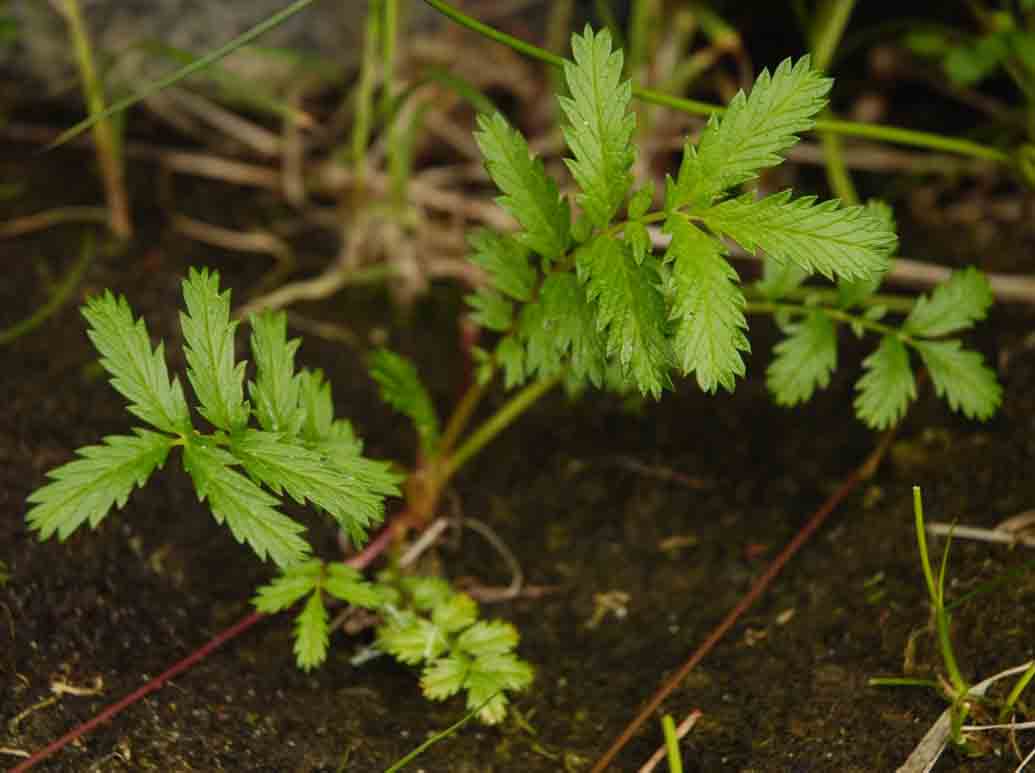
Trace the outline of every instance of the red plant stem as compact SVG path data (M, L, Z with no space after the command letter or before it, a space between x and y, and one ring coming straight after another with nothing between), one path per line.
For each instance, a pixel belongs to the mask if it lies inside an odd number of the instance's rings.
M195 651L117 702L111 705L89 720L79 725L17 765L9 773L23 773L57 752L72 741L86 734L138 701L161 688L165 683L188 670L224 644L242 634L269 615L255 611L221 632ZM395 523L408 520L409 510L403 510L359 553L344 563L362 571L389 547L396 532Z
M894 435L893 431L885 434L878 446L863 463L850 474L837 489L809 519L794 537L774 559L735 606L675 673L667 679L604 754L596 762L589 773L603 773L621 750L650 718L668 696L725 636L743 614L760 598L783 568L836 508L855 488L874 474Z

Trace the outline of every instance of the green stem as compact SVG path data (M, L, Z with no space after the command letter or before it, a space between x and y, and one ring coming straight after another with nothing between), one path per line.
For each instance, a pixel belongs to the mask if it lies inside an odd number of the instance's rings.
M522 389L470 435L460 447L441 466L437 482L440 486L445 484L466 462L505 429L541 397L560 382L560 375L535 381Z
M475 409L484 395L486 388L490 382L490 378L482 382L476 381L468 388L454 411L447 424L438 447L438 453L442 456L448 456L460 435L466 427Z
M297 0L224 45L166 76L148 84L132 95L116 102L100 113L92 115L63 132L47 147L48 151L67 142L98 123L159 92L222 59L239 48L248 44L313 3L316 0Z
M921 491L919 486L913 486L914 520L922 569L930 598L933 606L939 647L950 681L957 696L962 697L968 692L969 688L959 668L951 642L950 617L945 608L944 599L944 573L947 560L947 551L943 558L939 579L935 579L931 563L926 537Z
M662 727L666 750L666 755L670 773L683 773L682 759L679 750L679 742L674 721L670 714L665 714L662 718Z
M913 340L904 334L899 329L873 321L857 315L838 309L783 302L763 301L746 303L744 310L748 313L761 314L775 314L782 311L798 315L804 315L814 310L821 311L831 319L847 324L858 325L863 328L882 335L894 335L907 344L912 344Z
M92 128L98 163L101 170L109 213L109 221L112 232L121 239L128 239L132 234L129 204L125 186L124 171L120 158L119 145L112 122L105 116L105 102L103 88L97 76L92 50L78 0L64 0L63 8L69 28L69 34L73 43L89 117L97 119Z
M381 4L384 0L373 2L367 12L363 52L359 77L355 95L355 116L352 129L351 152L356 191L361 194L364 187L366 172L366 156L371 130L373 110L373 94L377 61L377 52L381 34L382 11Z
M999 149L967 140L911 129L839 120L821 119L815 122L815 130L934 150L1007 164L1012 163L1010 154ZM555 67L563 67L565 59L526 42L496 30L461 12L443 0L423 0L431 7L461 25L527 56ZM725 109L717 105L679 97L653 90L634 86L632 90L633 95L645 101L691 114L702 115L721 114Z
M1026 688L1035 676L1035 661L1033 661L1015 684L1008 695L1002 707L1001 715L1004 719L1012 712L1014 707L1019 700L1021 695Z

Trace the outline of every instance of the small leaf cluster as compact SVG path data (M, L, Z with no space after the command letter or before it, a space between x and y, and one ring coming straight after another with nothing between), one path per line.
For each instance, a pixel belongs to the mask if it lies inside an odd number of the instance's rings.
M834 306L826 306L806 296L806 304L797 308L786 307L784 311L798 318L781 320L785 338L774 348L774 358L767 372L768 386L778 404L790 406L809 400L816 390L826 386L837 364L837 323L845 321L860 338L868 331L879 334L878 346L863 362L863 374L856 383L855 412L871 429L886 429L899 421L918 394L909 351L916 353L928 372L937 395L946 399L950 407L970 418L987 419L997 410L1003 394L995 375L978 352L964 348L960 340L948 337L966 330L985 317L993 298L987 278L974 268L957 271L928 295L918 296L900 326L881 324L888 310L878 303L869 306L858 316L850 315L855 307L868 303L879 283L841 283ZM795 282L773 272L758 285L769 300L780 301L794 289Z
M378 586L366 581L357 570L339 562L327 564L315 558L286 568L273 582L259 588L252 604L262 613L272 614L288 609L305 597L309 596L296 618L294 651L299 668L308 671L324 662L329 644L328 614L324 600L324 593L350 605L372 609L380 608L386 600L386 593Z
M656 397L672 385L672 371L694 376L704 391L731 390L745 371L743 356L750 348L746 335L745 296L723 238L806 273L862 281L885 269L897 239L887 223L863 207L847 207L785 192L761 198L731 191L779 162L823 107L831 81L812 69L807 58L784 62L771 74L764 71L749 94L738 93L721 119L713 115L696 144L687 141L676 178L667 178L663 209L649 212L655 195L650 186L634 190L632 168L636 155L630 82L621 80L623 53L613 50L609 32L589 30L572 38L573 60L564 67L569 96L561 97L568 168L578 188L574 201L581 213L573 220L570 206L540 160L533 157L523 136L500 115L480 116L477 137L490 176L502 193L498 201L521 225L514 236L478 230L471 238L472 260L487 272L491 284L469 298L477 323L502 335L492 355L509 385L562 373L570 384L632 389ZM653 254L647 225L659 222L672 241L662 257Z
M29 496L28 524L44 539L56 534L63 540L86 522L95 529L115 506L122 509L134 487L143 486L177 446L200 500L207 500L216 521L227 525L237 541L248 543L258 556L285 568L303 561L312 553L299 523L277 509L285 495L300 503L310 503L328 514L360 545L370 527L383 519L384 498L398 494L398 476L383 462L366 459L349 422L335 418L329 385L318 371L295 370L294 359L300 341L286 339L286 314L270 312L251 317L251 349L255 362L255 380L246 382L246 363L235 358L234 336L238 323L230 319L230 291L220 292L218 273L192 269L182 286L186 310L180 314L188 379L197 400L197 412L212 428L206 433L197 428L178 376L169 377L162 343L153 349L144 319L135 319L127 301L108 292L90 299L83 309L90 335L113 387L128 400L127 410L149 427L135 427L132 434L112 436L77 451L78 458L47 473L50 481Z
M498 723L505 715L508 701L507 692L525 689L531 682L535 673L530 665L516 656L513 651L518 642L518 633L511 624L497 620L480 620L478 606L468 595L457 592L442 578L396 575L385 571L379 578L379 585L388 597L382 609L385 621L377 630L377 647L404 663L422 668L421 685L424 695L431 700L444 700L462 691L466 693L468 710L479 709L479 719L486 724Z

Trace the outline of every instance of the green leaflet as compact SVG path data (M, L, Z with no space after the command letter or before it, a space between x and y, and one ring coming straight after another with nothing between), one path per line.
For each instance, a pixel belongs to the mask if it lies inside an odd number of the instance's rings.
M333 461L319 453L292 441L280 434L248 429L231 437L230 450L233 456L255 480L260 481L279 497L284 491L301 505L308 501L329 513L358 543L362 542L368 528L382 519L384 497L396 493L395 478L388 473L379 480L371 474L370 462L359 457L351 459L338 458ZM361 468L353 471L354 466Z
M247 423L249 411L243 395L244 362L235 364L234 349L234 333L238 323L229 320L230 291L219 293L219 276L217 272L192 268L182 286L187 312L179 314L185 341L184 349L188 365L188 377L199 401L201 414L217 428L227 431L239 429Z
M942 341L917 341L915 345L930 375L937 394L946 398L952 410L961 412L968 418L986 419L992 417L1002 401L1002 389L996 379L994 372L985 365L979 353L964 349L958 340Z
M904 329L910 334L926 337L937 337L971 328L976 321L983 320L994 299L987 277L975 268L970 267L953 273L947 281L935 287L930 296L919 296L904 324Z
M670 280L672 300L671 316L677 323L674 345L676 359L685 376L695 372L700 389L713 394L721 386L732 393L736 378L745 375L745 365L740 352L750 352L750 344L744 332L748 326L744 314L745 299L739 286L737 273L723 256L725 251L720 242L677 215L668 218L664 229L673 237L664 259L675 262Z
M782 162L782 154L798 141L797 135L812 128L815 116L823 109L832 81L813 69L807 56L792 64L790 59L783 60L770 78L768 70L763 71L747 96L741 91L733 99L722 117L712 116L696 148L687 142L676 182L668 179L665 208L667 212L690 205L693 209L708 207L722 192L754 178L761 169L775 166Z
M632 182L631 167L635 158L635 148L630 144L636 122L635 115L629 111L632 83L622 80L623 56L621 51L612 51L610 31L603 29L595 34L587 25L582 36L576 34L571 37L574 62L565 62L564 71L571 97L559 97L560 105L569 122L563 131L566 142L574 157L565 161L581 190L578 201L592 224L600 229L607 226L623 202Z
M564 255L570 242L570 213L567 203L561 199L555 182L547 176L541 161L531 156L525 139L519 132L511 128L499 113L489 116L480 113L475 138L484 157L489 175L504 195L496 201L519 221L525 230L516 237L520 242L545 258L554 259Z
M777 260L793 262L809 273L818 273L828 278L866 279L887 269L888 258L898 243L894 232L889 230L884 222L862 206L842 207L834 200L817 203L815 197L807 196L792 200L790 191L754 200L750 194L722 202L696 214L712 231L729 236L750 252L760 249Z
M529 251L522 243L512 236L497 233L486 228L476 228L468 235L467 240L471 249L470 260L488 273L493 288L517 301L526 302L532 300L537 274L529 259Z
M571 273L556 273L548 276L542 286L538 301L525 307L519 329L527 350L526 376L536 373L544 379L560 371L565 360L570 364L569 380L574 387L588 381L598 387L602 385L605 366L605 354L603 341L597 329L593 309L589 303L584 289Z
M479 718L484 724L496 724L504 718L508 701L506 690L518 691L525 688L533 681L534 673L532 667L512 654L501 654L477 657L466 672L463 685L468 694L467 703L468 711L480 707Z
M112 386L130 402L127 410L158 429L174 434L190 431L191 422L188 408L178 378L170 380L164 356L164 347L161 343L152 351L146 324L142 318L135 321L127 301L107 291L102 295L91 298L81 312L90 325L88 336L102 357L100 363L110 375Z
M828 316L821 311L812 311L800 322L793 325L784 339L777 344L774 350L774 358L767 371L767 384L778 405L791 406L808 401L816 390L827 386L837 365L837 342L835 326Z
M438 442L440 429L438 417L430 396L421 381L414 365L404 357L383 348L374 352L369 358L369 369L371 376L379 385L382 399L395 410L410 418L418 433L422 452L427 455L434 453Z
M256 381L249 383L249 394L252 400L260 426L269 432L285 432L291 436L299 432L304 415L299 405L300 391L299 377L295 373L294 357L300 345L300 339L286 340L287 318L285 311L267 312L251 316L251 345L257 371Z
M856 384L857 394L855 401L856 415L871 428L877 430L887 429L898 422L905 414L909 404L917 395L915 379L910 365L908 352L900 339L893 335L884 335L881 340L879 347L862 362L865 372Z
M312 594L296 619L294 650L298 666L307 672L325 661L329 643L328 614L321 595L317 592Z
M465 302L472 308L471 318L474 323L485 329L500 332L506 332L510 330L514 322L514 308L513 303L498 292L490 288L482 287L464 297Z
M299 374L299 402L303 417L301 433L305 440L313 442L322 441L330 435L334 421L334 409L330 383L325 381L323 371L304 369Z
M261 559L271 558L278 566L285 567L305 559L310 551L309 544L298 535L305 530L303 526L276 510L277 501L248 478L231 468L238 462L229 452L200 440L185 445L183 456L185 469L192 478L200 500L207 500L218 523L226 522L235 538L240 542L247 542Z
M602 234L578 253L578 274L587 284L587 296L596 306L597 329L605 333L607 356L615 358L628 381L633 382L642 393L659 397L663 389L672 387L669 372L672 360L669 342L666 336L666 311L664 299L658 287L660 280L654 259L647 259L638 266L626 245L609 236Z
M320 587L324 564L318 559L311 559L290 566L283 570L281 574L268 584L260 587L252 601L253 605L260 611L267 614L274 614L290 607L302 598Z
M50 471L48 475L50 482L31 493L27 500L34 505L26 515L30 528L37 531L43 540L57 532L59 539L64 540L86 521L95 529L113 507L123 508L134 486L143 486L155 469L163 466L173 442L169 437L137 428L134 436L117 435L104 438L104 444L82 447L77 452L79 458Z

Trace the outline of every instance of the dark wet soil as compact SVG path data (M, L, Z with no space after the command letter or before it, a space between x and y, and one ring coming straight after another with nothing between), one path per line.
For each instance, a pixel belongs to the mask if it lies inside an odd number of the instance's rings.
M461 474L454 491L464 514L488 522L515 552L528 583L556 588L552 594L491 607L522 631L521 654L538 667L534 689L516 699L514 716L497 729L469 726L420 757L411 771L488 772L585 771L665 677L697 646L813 511L870 452L876 439L849 415L859 350L846 345L835 383L808 407L789 412L771 405L762 379L773 335L762 320L748 377L733 396L706 397L687 385L658 404L631 405L611 396L589 395L575 404L556 393L542 402ZM664 705L678 719L699 708L704 714L683 745L687 771L892 771L900 764L946 705L928 691L867 687L870 676L902 674L907 643L929 618L912 528L910 486L922 485L929 518L989 527L1035 503L1035 364L1029 311L1000 308L972 339L999 367L1006 394L1002 413L987 425L958 420L926 389L876 477L841 507L761 601ZM250 612L248 599L269 572L216 525L173 462L96 531L41 544L24 527L25 496L78 447L130 427L119 396L102 379L77 314L71 306L39 330L0 351L0 558L8 575L0 585L0 745L5 765L46 744L130 691ZM294 668L287 616L266 620L161 690L39 766L47 771L380 771L464 713L460 700L431 705L422 698L414 674L384 659L354 668L349 659L368 639L336 637L328 664L308 676ZM1035 552L961 540L952 547L948 583L954 599L1012 571L1016 575L956 609L953 632L962 669L974 681L1032 658L1035 611ZM126 294L156 336L165 336L172 367L182 369L176 318L180 279L191 263L217 267L239 298L269 267L265 259L207 252L145 225L127 253L97 257L79 296L108 287ZM405 315L394 313L381 290L352 291L304 309L315 317L349 323L363 341L377 328L420 364L444 410L458 390L460 363L455 351L459 291L443 285ZM404 424L379 403L356 350L309 338L300 359L329 373L340 413L353 418L372 455L408 459L413 447ZM79 231L68 228L1 244L0 324L24 318L46 298L46 281L68 266L78 248ZM438 566L450 577L504 585L508 570L475 534L437 551ZM976 760L949 751L935 770L1000 771L1017 766L1007 739L1000 737ZM80 155L26 168L9 155L3 173L45 188ZM625 750L614 770L637 770L661 740L657 722ZM929 634L920 634L913 659L918 675L936 674L940 665ZM1022 233L1005 261L1015 270L1032 237ZM333 533L313 519L321 548L334 556ZM97 692L54 696L59 683ZM74 200L76 181L62 180L62 201Z

